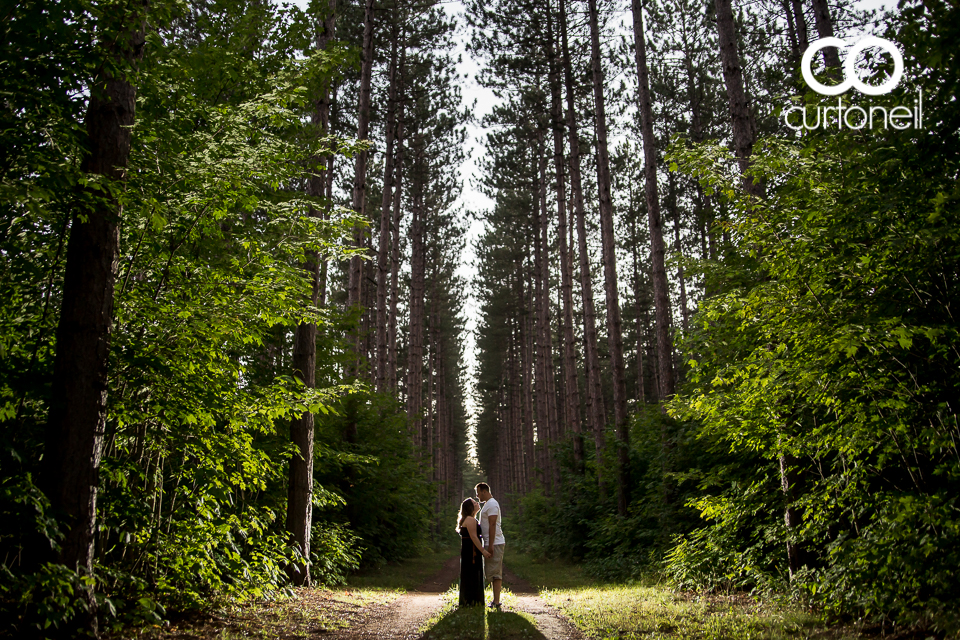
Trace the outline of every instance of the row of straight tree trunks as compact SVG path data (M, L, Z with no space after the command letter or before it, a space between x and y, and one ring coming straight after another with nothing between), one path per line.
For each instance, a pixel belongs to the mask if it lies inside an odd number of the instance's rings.
M451 210L461 183L451 169L462 161L464 111L455 82L452 35L454 26L436 2L413 5L366 0L359 8L332 0L317 13L316 48L324 51L339 38L350 40L355 30L361 34L360 78L348 78L315 94L312 120L319 134L373 141L372 149L357 153L352 167L334 164L334 153L321 159L329 165L306 182L306 194L325 203L307 215L328 218L332 205L345 205L374 222L369 228L357 224L353 236L357 248L366 249L371 260L352 258L346 266L323 263L313 251L303 256L301 267L311 285L310 306L342 305L358 310L359 319L349 341L353 353L343 372L404 403L424 475L435 482L437 512L461 494L461 466L465 437L462 319L460 315L463 285L455 276L462 233ZM51 407L47 459L49 486L44 488L55 506L75 521L60 554L63 564L92 573L96 504L96 473L102 454L106 399L106 377L118 252L117 203L106 197L89 217L89 224L73 224L68 245L54 382L58 402ZM87 117L91 152L83 159L84 171L122 181L130 147L129 129L135 119L136 87L130 78L103 73L92 90ZM314 416L306 412L292 422L289 433L299 452L290 459L287 529L306 557L310 551L313 480ZM304 321L293 334L292 373L309 388L316 387L317 326ZM121 40L112 53L123 65L135 66L143 47L146 10L139 5L122 17ZM292 567L292 578L303 585L311 582L307 566ZM274 360L276 345L266 345L265 360ZM401 276L404 261L409 260L410 283ZM336 186L350 180L349 198ZM344 435L348 442L357 435L352 424ZM373 118L375 109L386 113L383 119ZM378 70L387 82L373 80ZM93 613L92 593L86 592ZM370 204L376 191L380 202Z
M436 2L409 4L366 0L363 6L362 53L355 136L375 143L374 163L359 153L353 166L351 207L370 222L370 227L355 227L354 241L372 260L351 259L346 279L346 305L359 311L359 321L349 335L357 358L347 371L380 393L397 398L405 405L412 444L420 457L422 471L437 487L435 506L437 513L462 494L462 459L466 427L463 403L461 285L455 274L459 259L458 222L450 210L462 185L449 169L462 162L463 111L458 90L450 80L453 70L451 33L454 26ZM374 113L380 117L375 127L370 124ZM401 271L410 270L407 283ZM453 117L437 116L445 110Z
M480 242L482 268L474 284L482 300L479 386L478 451L481 464L505 493L523 494L540 485L548 494L558 478L557 444L567 441L574 468L582 470L587 446L608 463L595 469L601 495L616 495L618 511L625 515L629 502L629 412L671 398L682 375L682 356L672 347L675 332L687 329L698 298L710 294L710 283L684 275L683 255L717 261L726 241L722 205L697 184L679 178L660 165L669 136L682 131L696 144L711 136L729 139L744 172L758 128L747 80L742 73L737 42L744 40L729 0L705 4L685 3L672 12L634 0L625 26L633 28L623 55L610 45L611 17L595 0L527 0L523 2L467 2L467 16L475 30L470 52L489 65L479 80L504 100L485 121L505 131L488 135L482 185L495 204L485 219L490 228ZM813 15L819 36L832 35L829 8L819 0L806 7L798 0L784 6L779 18L790 27L784 43L793 56L783 67L788 78L807 43L807 24ZM616 115L618 148L611 147L607 113L612 102ZM674 72L661 55L666 42L680 55ZM621 92L608 78L628 74L631 91ZM762 186L744 178L746 190L762 198ZM651 63L651 36L660 48ZM515 305L498 304L498 297L516 301ZM616 469L616 477L607 477L604 469ZM617 442L606 442L609 428ZM788 527L796 520L787 510Z
M650 325L646 296L633 312L640 351L653 344L654 357L640 358L638 393L629 399L620 294L622 287L618 267L605 113L606 90L598 10L593 0L584 4L572 20L566 0L555 2L500 3L486 12L476 3L468 7L479 33L501 32L499 40L474 39L473 52L503 66L482 79L492 88L517 95L517 105L504 106L492 115L489 122L512 127L516 138L490 136L486 188L497 204L487 219L509 228L510 240L490 239L511 248L515 266L508 275L517 305L501 320L508 334L495 358L503 361L480 364L501 371L497 392L493 392L478 434L481 463L505 492L524 493L540 484L549 494L560 476L553 446L570 439L575 467L583 468L585 445L590 442L597 458L605 457L608 417L612 417L617 441L618 475L609 478L597 469L601 491L616 490L621 513L627 508L628 402L655 401L674 392L667 284L663 267L662 234L659 239L660 312L655 332ZM591 254L594 241L590 229L600 226L601 276ZM634 247L635 290L649 282L648 268L639 268ZM666 381L666 387L645 394L643 380ZM598 317L595 287L602 282L604 317ZM587 70L592 81L589 89L576 82ZM571 44L570 23L578 23L578 38ZM482 274L478 290L496 286ZM642 372L653 363L663 363L655 375ZM584 127L592 128L596 144L584 139ZM584 173L585 165L594 167L595 180ZM523 65L523 58L535 58L538 63ZM605 377L613 393L605 396ZM660 235L659 220L650 230Z

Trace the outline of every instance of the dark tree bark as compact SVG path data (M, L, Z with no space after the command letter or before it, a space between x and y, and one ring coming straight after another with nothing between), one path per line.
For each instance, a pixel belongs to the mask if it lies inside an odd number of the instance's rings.
M286 528L302 554L302 561L295 563L290 569L291 580L297 585L306 586L311 582L309 563L311 544L314 446L314 415L310 412L305 412L292 421L290 428L291 441L299 451L291 457L289 467L288 502ZM301 380L308 389L316 388L316 325L312 323L298 323L295 332L293 358L294 375ZM312 281L311 305L317 305L319 289L319 272L315 253L301 265Z
M518 461L526 461L520 463L519 475L517 479L518 487L525 491L532 490L533 471L532 467L536 465L534 443L534 405L531 370L533 366L532 357L532 338L530 328L530 313L521 259L518 257L516 268L516 284L518 296L518 307L520 311L518 319L518 331L520 375L516 381L521 389L518 394L522 399L522 439L518 438Z
M637 363L637 394L636 399L638 408L646 404L644 361L643 353L645 332L641 323L641 313L646 310L641 301L640 293L642 289L642 282L639 269L640 261L638 246L639 242L635 240L631 253L632 257L633 283L635 302L636 359ZM634 222L633 237L637 239L636 224Z
M653 287L656 324L658 362L660 383L660 400L666 400L675 393L675 383L672 353L670 299L665 267L665 251L657 179L656 141L654 137L652 103L649 86L649 73L646 56L646 45L640 0L632 0L636 63L638 72L639 105L644 153L645 196L651 247L651 276Z
M751 155L756 133L754 118L744 95L742 74L736 46L736 32L730 0L715 0L717 12L717 21L720 40L720 50L725 82L729 99L733 131L734 148L742 174L749 170ZM764 190L762 185L743 175L743 183L745 191L758 198L764 198ZM792 563L800 556L793 547L793 543L787 540L788 561ZM785 466L781 465L781 479L785 486L793 486L783 474ZM800 567L790 564L791 574ZM725 236L724 241L730 242Z
M309 563L311 544L314 435L314 417L312 413L306 412L293 420L290 427L291 441L300 452L291 457L289 466L286 528L302 555L303 560L290 567L291 581L300 586L309 585L311 581ZM315 389L317 327L315 323L301 322L296 327L294 337L293 364L294 376L301 380L308 389ZM316 307L319 301L320 287L319 255L314 251L307 251L302 267L311 286L310 305ZM329 134L330 103L328 90L325 86L317 102L313 120L320 128L320 135ZM331 0L330 5L317 41L317 48L323 51L332 37L336 19L335 2ZM321 197L325 196L326 172L332 173L332 167L326 167L324 171L308 180L307 191L310 196ZM307 214L312 217L319 217L323 214L312 206ZM324 159L327 164L331 163L334 154L327 154Z
M597 166L602 246L607 316L607 337L610 354L613 391L614 417L618 441L618 470L619 476L617 484L618 508L619 515L626 515L629 498L629 433L621 320L616 262L613 213L610 188L611 182L609 164L604 97L603 93L604 81L601 63L600 38L596 0L588 0L590 30L591 34L591 61L594 91L595 121L597 140Z
M812 4L816 28L820 39L834 37L834 30L827 0L811 0ZM823 59L827 68L832 70L832 75L837 75L841 65L839 57L839 53L836 47L824 47L822 50Z
M413 433L415 449L421 453L423 444L421 433L423 347L423 323L425 280L424 234L423 179L423 154L422 141L415 140L415 156L413 172L410 238L411 242L411 278L409 310L410 317L408 347L407 388L407 408L408 423Z
M91 204L73 213L67 247L60 315L57 331L50 411L46 430L42 486L65 533L57 561L83 575L92 576L96 530L96 505L100 463L102 457L108 383L108 366L119 250L119 225L123 207L110 192L89 192ZM119 33L108 33L104 24L99 24L103 46L113 62L103 67L116 67L118 72L106 71L92 83L85 121L87 144L81 167L86 174L99 175L114 183L125 180L131 145L131 129L135 122L136 88L125 74L141 59L144 45L147 2L135 4L124 16L115 18ZM79 595L87 611L75 622L96 636L98 632L95 601L92 588L85 588Z
M549 63L549 80L551 92L551 114L554 148L554 167L556 174L558 228L557 232L561 275L560 289L562 304L562 332L563 340L562 371L564 391L564 421L566 429L573 433L574 462L578 471L583 472L584 456L579 410L580 404L573 323L572 278L572 258L568 249L567 239L565 177L563 147L563 120L560 75L560 63L556 55L552 14L552 3L548 3L548 30L547 47Z
M369 136L371 79L373 62L373 34L374 0L366 0L365 5L360 88L359 92L358 125L357 139L366 140ZM357 153L352 196L352 206L354 211L361 216L365 216L366 194L366 176L369 152L364 150ZM348 306L353 307L363 304L364 261L357 256L350 259L348 293ZM357 359L353 367L353 375L361 375L360 361L365 353L362 328L358 327L356 334L352 337ZM366 248L365 232L361 226L354 229L354 243L357 248Z
M674 238L674 251L678 257L682 258L681 237L681 225L679 207L677 200L676 182L674 173L670 173L668 179L668 204L673 216ZM684 332L688 332L689 316L689 311L687 307L687 297L684 272L682 261L677 266L678 271L677 276L679 285L681 320L681 325Z
M802 52L799 43L795 23L794 16L788 0L782 0L782 5L787 24L788 38L790 43L791 59L793 65L795 66L799 63Z
M396 391L397 387L398 366L397 339L397 322L399 290L400 254L400 225L402 217L402 197L404 148L403 144L404 122L402 102L399 111L397 134L397 156L395 169L396 177L396 187L394 191L393 212L393 240L391 252L391 273L390 296L388 327L388 348L389 360L387 370L387 383L388 389ZM401 55L401 72L403 68L403 60L405 56Z
M790 5L792 9L796 31L800 57L803 53L808 47L809 43L808 31L802 5L802 0L790 0Z
M585 363L587 385L586 394L586 415L594 436L597 460L597 478L600 489L605 490L600 464L605 446L604 441L605 415L600 378L598 343L595 318L596 312L594 303L585 225L583 192L580 165L580 151L574 92L575 88L569 51L565 0L560 0L560 22L562 57L567 108L567 123L570 148L570 175L577 230L581 291L583 303L584 326Z
M748 176L751 152L756 139L756 130L755 119L745 94L742 70L738 53L736 29L730 0L715 0L720 52L723 74L728 97L732 126L734 151L742 176L743 188L750 194L756 197L763 197L763 186Z
M547 205L547 180L546 176L547 162L543 131L539 138L539 159L540 211L539 220L540 270L539 274L540 292L538 309L539 329L538 333L539 345L538 353L541 359L541 367L543 379L539 386L543 391L546 414L542 418L545 428L541 437L538 429L538 436L543 438L544 447L546 489L552 492L554 486L559 483L559 474L554 458L549 452L549 447L557 438L557 424L556 385L553 363L553 350L551 324L550 273L549 246L549 219Z
M395 183L394 160L394 147L396 135L396 114L398 98L398 51L402 37L400 31L400 11L396 8L392 27L391 48L389 67L390 80L388 89L386 127L385 162L378 248L377 272L376 331L377 342L376 357L376 386L381 393L388 389L388 342L387 276L390 239L391 208Z

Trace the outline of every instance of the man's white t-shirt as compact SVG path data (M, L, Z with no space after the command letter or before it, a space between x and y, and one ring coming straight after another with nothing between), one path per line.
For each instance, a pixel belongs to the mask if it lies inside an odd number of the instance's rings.
M497 516L495 537L493 545L501 545L505 544L505 539L503 535L501 525L502 517L499 504L495 499L491 498L484 503L480 513L480 524L485 546L490 539L489 524L489 517L495 515Z

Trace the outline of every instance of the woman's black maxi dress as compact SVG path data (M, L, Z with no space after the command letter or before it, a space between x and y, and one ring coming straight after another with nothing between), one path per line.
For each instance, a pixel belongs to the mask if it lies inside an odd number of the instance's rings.
M476 605L483 605L484 592L483 585L483 556L472 540L466 527L462 526L460 530L461 541L459 606ZM477 536L483 545L482 534L477 526Z

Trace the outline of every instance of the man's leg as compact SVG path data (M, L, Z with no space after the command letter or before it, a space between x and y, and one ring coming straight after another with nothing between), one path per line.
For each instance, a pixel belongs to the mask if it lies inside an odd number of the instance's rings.
M489 560L485 562L485 570L492 586L493 592L493 597L492 606L500 606L500 598L502 583L502 565L505 545L494 545L492 549L492 556ZM490 570L486 571L489 565Z

